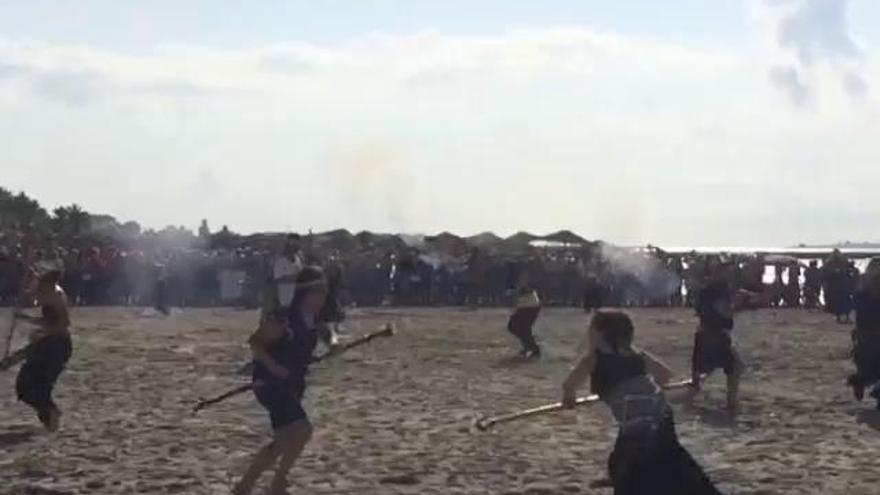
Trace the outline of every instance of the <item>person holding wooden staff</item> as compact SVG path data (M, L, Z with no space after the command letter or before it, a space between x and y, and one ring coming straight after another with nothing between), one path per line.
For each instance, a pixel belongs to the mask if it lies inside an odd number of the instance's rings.
M20 312L15 315L17 319L38 325L37 329L30 334L29 339L30 343L23 351L24 362L19 371L16 382L16 390L19 400L34 408L40 421L48 431L56 431L59 427L61 411L52 399L53 389L72 354L72 344L69 331L70 323L67 298L59 284L61 273L53 270L41 275L37 283L36 298L41 307L42 317L36 317Z
M602 309L595 314L590 325L591 350L582 356L563 383L563 405L570 408L576 407L576 390L590 377L592 390L610 409L618 424L618 437L608 462L609 476L615 495L708 495L721 494L678 440L672 411L661 389L672 377L672 372L663 362L646 352L633 347L634 326L628 314L618 310Z
M272 441L257 453L247 471L233 490L236 495L250 494L261 475L274 465L276 469L269 493L273 495L287 494L287 475L311 437L313 428L302 405L302 401L306 388L305 378L318 341L318 334L316 329L317 317L325 302L327 291L324 273L318 267L304 267L295 279L296 286L289 308L279 307L265 311L260 326L250 339L250 343L254 359L253 376L253 390L258 401L268 412L274 433Z
M529 274L523 274L517 288L515 308L508 321L507 330L521 342L522 349L519 355L527 360L541 357L541 350L533 334L533 328L541 310L541 302L537 292L529 282Z
M734 327L734 310L743 303L735 301L731 282L733 266L729 261L715 265L711 273L709 283L700 291L696 303L696 309L699 319L699 325L695 333L692 357L692 378L694 385L693 392L700 390L701 382L715 370L721 367L727 378L727 409L734 413L738 407L740 382L745 366L732 338L731 333Z

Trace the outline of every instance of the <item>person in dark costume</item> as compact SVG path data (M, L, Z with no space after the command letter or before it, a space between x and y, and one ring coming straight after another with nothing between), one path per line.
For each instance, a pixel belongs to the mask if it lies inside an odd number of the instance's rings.
M330 260L325 269L325 275L327 283L327 294L326 301L318 316L318 324L319 336L324 344L329 348L333 348L339 344L339 327L345 318L345 311L341 299L341 294L344 284L344 274L342 265L333 256Z
M287 495L287 475L311 438L313 428L301 403L306 390L306 377L318 340L317 325L318 315L326 300L327 290L324 274L319 268L310 266L302 269L296 278L296 287L290 306L286 308L279 306L265 311L260 326L250 339L254 362L252 377L255 395L258 401L268 412L273 430L273 440L258 452L244 475L234 489L236 495L250 494L262 474L275 465L275 474L269 490L270 495Z
M163 315L168 316L170 312L168 297L167 268L163 265L157 265L155 268L157 275L157 277L154 288L154 309Z
M876 258L871 261L863 278L861 287L855 298L856 326L852 333L853 347L852 356L857 372L849 376L848 382L851 387L857 400L862 401L866 387L872 387L871 396L877 400L877 408L880 409L880 358L880 258Z
M672 411L660 388L672 378L672 371L657 358L642 350L633 347L634 325L626 313L616 310L601 309L596 312L590 326L590 338L591 350L582 356L563 383L563 405L574 408L577 388L590 376L592 390L610 409L618 425L618 436L608 462L609 476L615 495L714 495L720 493L698 464L679 442Z
M855 261L849 261L845 272L845 276L843 300L843 306L840 311L844 313L842 323L847 324L852 323L851 314L855 307L855 298L856 294L859 290L860 278L860 274L858 269L855 265Z
M734 326L733 305L733 295L728 279L730 265L725 263L715 267L709 282L700 292L696 303L699 325L695 334L692 358L692 376L694 393L699 390L702 379L718 368L722 368L727 378L727 408L735 411L738 401L738 392L740 379L744 366L732 340L731 333Z
M819 297L821 292L822 282L822 275L816 260L812 260L805 272L804 289L804 307L808 309L817 309L819 306Z
M800 263L796 261L791 261L788 266L788 282L785 288L785 303L787 307L796 308L801 306L801 286L800 282L801 272L801 267Z
M837 322L842 324L849 322L852 302L848 278L848 262L838 249L834 251L823 267L824 289L826 307L826 311L835 315Z
M533 327L541 310L541 302L536 290L528 282L528 276L524 274L521 279L517 292L517 297L514 311L510 316L507 327L508 331L516 337L523 346L519 355L528 359L540 357L541 350L533 335Z
M59 285L61 274L57 271L51 271L41 276L38 281L36 294L37 300L41 307L42 317L36 317L23 313L18 313L16 317L39 326L30 336L30 342L25 360L19 371L16 382L16 390L18 399L34 408L40 421L48 431L55 431L59 428L61 411L53 400L52 396L55 385L72 354L72 344L69 330L70 324L67 297Z

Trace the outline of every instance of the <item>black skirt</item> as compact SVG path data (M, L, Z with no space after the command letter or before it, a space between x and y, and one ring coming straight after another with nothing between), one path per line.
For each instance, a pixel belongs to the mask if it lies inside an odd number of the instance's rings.
M853 331L853 348L852 355L854 364L856 365L859 382L865 385L870 385L880 381L880 334L873 332L865 332Z
M698 330L695 335L692 362L692 371L698 374L710 373L716 369L721 368L728 375L734 374L736 361L731 337L727 331L721 330Z
M271 385L258 385L254 387L254 393L258 401L268 412L273 430L278 430L290 425L298 421L308 419L307 413L302 405L303 393L297 390L293 387L286 387L273 384Z
M614 495L720 495L720 493L699 465L679 443L671 412L657 430L649 434L627 435L619 434L614 449L609 459L609 475L614 487Z
M33 407L43 414L55 406L51 396L57 380L71 356L72 352L72 345L70 335L65 333L46 336L35 342L30 346L26 360L20 368L16 383L16 388L18 399Z
M318 316L318 321L324 323L341 323L345 318L345 313L344 308L336 295L328 296L328 297Z

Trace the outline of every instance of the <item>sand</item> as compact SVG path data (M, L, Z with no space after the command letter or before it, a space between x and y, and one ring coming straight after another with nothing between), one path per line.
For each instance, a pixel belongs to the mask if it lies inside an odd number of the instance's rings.
M480 413L500 413L554 401L585 326L585 315L573 309L547 310L535 328L546 351L541 361L524 363L509 359L516 347L504 329L507 313L502 310L414 309L353 311L348 336L375 330L388 320L397 323L400 333L391 340L379 340L313 369L307 404L317 433L292 475L294 494L538 494L611 493L588 486L605 475L605 461L613 439L613 427L607 412L599 406L501 426L486 434L475 434L470 425ZM235 371L248 357L243 342L257 319L256 313L231 310L183 310L166 319L146 317L134 309L75 309L75 354L56 391L64 415L62 429L53 436L42 432L30 410L14 400L14 372L0 374L0 494L139 493L224 494L252 451L268 438L268 419L250 395L238 397L195 416L189 412L197 397L213 395L241 382ZM723 413L723 376L715 376L693 406L675 405L680 437L727 494L876 494L880 480L875 458L880 450L880 420L871 403L856 404L843 384L850 367L848 357L849 329L823 314L789 310L742 313L736 334L749 368L742 390L742 412L735 420ZM635 310L640 342L686 376L695 318L688 310Z

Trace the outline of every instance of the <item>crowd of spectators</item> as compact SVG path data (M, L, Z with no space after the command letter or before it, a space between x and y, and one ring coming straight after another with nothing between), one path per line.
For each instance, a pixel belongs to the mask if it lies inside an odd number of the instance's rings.
M670 254L656 248L622 249L600 243L536 245L524 242L514 250L460 243L451 248L430 238L406 242L395 236L358 237L355 242L335 243L340 234L238 238L233 242L220 242L204 233L186 246L139 246L126 243L76 241L62 244L57 239L38 243L22 234L6 232L0 239L0 304L12 304L25 282L28 267L53 267L62 271L62 284L73 305L151 306L155 303L157 282L162 281L166 305L181 307L232 305L255 307L262 299L262 293L278 256L296 256L304 263L324 266L333 276L342 303L360 306L395 305L438 305L507 306L517 287L527 283L537 289L545 305L586 307L613 306L689 306L715 266L722 262L733 266L732 289L768 293L767 304L782 307L824 307L839 314L850 307L858 282L858 269L840 253L835 253L822 263L755 254L728 256L697 254Z

